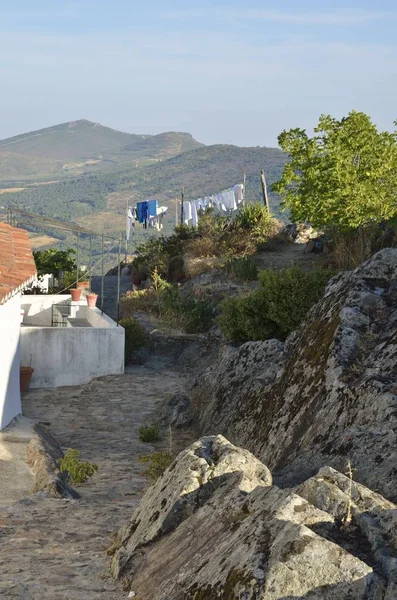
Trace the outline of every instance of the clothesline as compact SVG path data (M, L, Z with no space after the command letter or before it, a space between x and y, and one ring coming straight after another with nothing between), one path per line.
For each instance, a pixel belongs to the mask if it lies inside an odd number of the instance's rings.
M190 201L184 201L182 213L183 215L183 224L195 227L198 225L200 211L204 211L208 208L215 208L221 213L223 212L227 214L238 209L239 205L244 201L244 184L237 184L231 188L220 193Z
M126 220L126 239L129 240L131 232L131 229L134 230L136 222L141 223L145 229L152 229L161 230L163 227L163 219L169 207L158 205L158 200L148 200L137 203L136 207L127 207Z
M191 201L184 201L182 211L184 224L197 227L199 221L200 211L204 211L208 208L216 208L219 212L228 214L238 209L239 205L244 201L244 184L236 184L231 188L217 194ZM143 225L144 229L154 229L159 230L163 229L163 219L169 207L164 206L159 206L158 200L154 199L138 202L135 207L127 205L126 218L126 240L128 241L131 234L131 230L135 231L135 226L137 222Z

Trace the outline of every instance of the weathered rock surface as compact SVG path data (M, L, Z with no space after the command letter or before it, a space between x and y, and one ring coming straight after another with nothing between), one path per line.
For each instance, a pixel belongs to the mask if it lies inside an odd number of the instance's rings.
M355 470L355 478L393 501L397 500L397 261L397 249L384 249L354 271L342 274L332 280L323 299L311 310L299 330L289 337L285 346L274 340L244 344L238 349L228 349L222 358L198 379L192 393L192 403L203 434L222 433L233 442L249 449L269 466L281 486L293 486L315 474L321 466L330 465L344 473L349 457Z
M396 506L330 468L325 468L315 477L307 481L296 490L283 490L273 486L269 470L247 451L234 446L221 436L203 438L183 452L142 499L130 522L120 530L118 540L120 547L113 560L112 569L115 576L129 578L131 589L139 600L294 600L298 598L352 600L389 600L396 597L395 574ZM351 511L352 522L342 524Z
M79 498L79 494L68 484L65 474L60 472L59 461L65 456L59 444L46 427L37 424L34 428L37 437L32 439L29 443L26 450L26 461L31 468L35 476L35 483L31 493L42 491L48 491L51 495L56 495L71 499L75 499Z

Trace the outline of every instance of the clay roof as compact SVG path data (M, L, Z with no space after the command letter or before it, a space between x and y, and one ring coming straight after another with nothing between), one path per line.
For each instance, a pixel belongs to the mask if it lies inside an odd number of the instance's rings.
M0 222L0 304L3 304L19 291L32 281L36 275L36 268L29 240L27 231L13 227L7 224Z

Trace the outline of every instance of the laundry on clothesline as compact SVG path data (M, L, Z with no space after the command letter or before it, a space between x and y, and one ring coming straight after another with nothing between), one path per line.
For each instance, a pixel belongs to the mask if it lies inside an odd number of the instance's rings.
M204 211L208 208L216 208L219 212L228 214L233 211L237 210L244 198L244 184L237 184L230 189L214 195L191 201L184 201L183 206L183 221L185 225L197 226L200 218L200 211Z
M136 218L135 209L132 207L128 207L127 205L126 220L126 240L128 241L130 237L131 229L135 227Z
M149 216L149 225L148 223L149 228L153 228L157 230L159 230L163 229L163 218L167 211L168 211L168 207L164 206L160 206L162 207L157 207L157 213L158 214Z

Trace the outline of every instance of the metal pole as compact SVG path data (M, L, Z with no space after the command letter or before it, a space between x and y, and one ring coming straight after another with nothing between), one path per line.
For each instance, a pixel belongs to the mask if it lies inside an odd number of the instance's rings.
M77 233L77 243L76 262L76 288L78 283L79 277L79 233Z
M184 219L184 205L183 207L184 201L184 187L182 187L181 192L181 225L183 225Z
M121 264L121 238L119 238L118 259L118 269L117 290L117 312L116 310L117 316L117 325L119 324L120 316L120 284Z
M90 235L90 249L89 268L89 288L91 292L91 282L92 274L91 270L92 264L92 235Z
M125 241L125 265L127 264L127 260L128 244L127 234L127 230L126 228ZM127 222L129 218L129 213L128 200L126 200L126 218Z
M101 290L101 312L103 315L104 295L104 235L102 235L102 245L101 243L102 249L102 271Z

